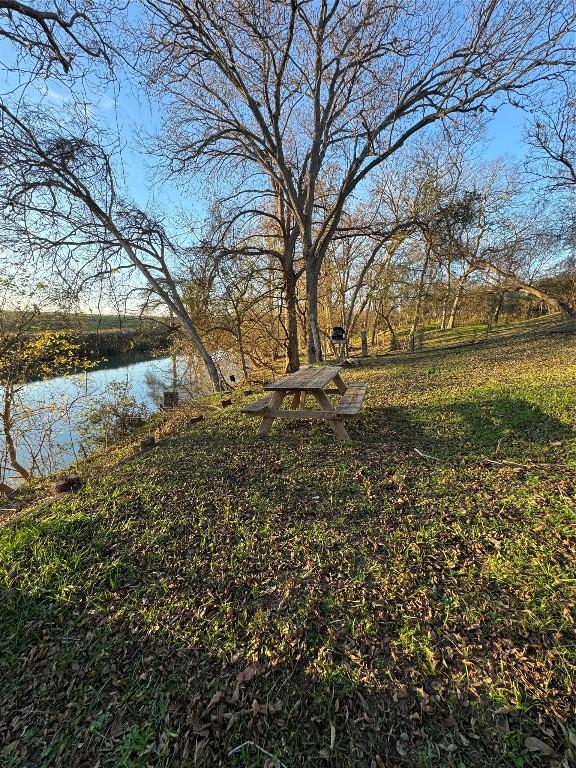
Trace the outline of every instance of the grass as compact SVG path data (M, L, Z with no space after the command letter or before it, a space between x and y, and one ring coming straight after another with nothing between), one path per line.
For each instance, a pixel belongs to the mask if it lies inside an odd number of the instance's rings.
M571 766L576 763L575 686L576 523L575 338L541 322L504 333L496 342L368 359L364 368L346 371L346 378L368 380L370 387L362 417L350 424L351 444L336 444L324 424L275 426L268 440L256 439L256 420L241 417L237 405L221 411L208 402L205 421L178 430L154 449L103 474L86 466L83 490L12 518L0 531L0 764L7 766L88 766L143 768L147 766L400 766Z
M61 313L55 312L41 312L29 329L38 331L49 330L73 330L81 332L101 332L121 329L129 331L138 331L155 325L154 319L135 316L111 314ZM9 329L14 321L15 313L3 309L0 313L0 319L5 328Z

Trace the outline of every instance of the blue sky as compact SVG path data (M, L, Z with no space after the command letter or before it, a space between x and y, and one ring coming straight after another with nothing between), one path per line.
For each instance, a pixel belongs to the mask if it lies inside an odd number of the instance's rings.
M491 121L487 129L486 146L484 155L485 159L490 160L502 157L507 157L514 160L522 160L526 152L526 147L523 137L523 131L526 124L526 115L519 110L505 103L498 111Z

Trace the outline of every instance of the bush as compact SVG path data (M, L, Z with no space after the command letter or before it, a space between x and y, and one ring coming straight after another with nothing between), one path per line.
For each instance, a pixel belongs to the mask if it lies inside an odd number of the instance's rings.
M133 433L146 422L151 414L145 404L139 403L131 392L131 386L129 382L114 382L109 385L109 391L106 399L86 408L78 427L79 435L92 447L105 446L118 441Z

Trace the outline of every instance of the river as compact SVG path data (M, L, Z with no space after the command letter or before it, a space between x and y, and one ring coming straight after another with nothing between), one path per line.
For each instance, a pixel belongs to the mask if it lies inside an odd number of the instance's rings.
M50 380L27 383L20 389L15 407L15 441L20 463L27 467L35 464L35 474L47 474L66 467L86 455L86 442L82 428L88 412L96 405L110 400L115 388L125 392L150 413L158 409L167 388L177 388L182 398L192 399L212 391L202 366L186 358L165 357L154 359L135 359L108 362L106 367ZM10 467L2 466L5 446L3 436L0 434L0 476L13 483L16 477ZM228 366L230 373L235 373L235 367Z

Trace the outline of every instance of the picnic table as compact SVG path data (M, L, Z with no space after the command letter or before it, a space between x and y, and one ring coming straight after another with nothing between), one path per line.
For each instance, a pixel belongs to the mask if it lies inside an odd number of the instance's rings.
M263 388L271 393L242 408L241 412L250 416L262 416L262 421L259 431L260 437L268 434L275 418L284 418L314 420L327 420L339 440L346 440L350 439L344 424L345 419L358 415L367 389L367 383L346 384L341 377L342 366L322 367L306 366L293 373L289 374ZM312 395L319 406L318 410L306 408L305 400L307 395ZM291 407L287 410L281 407L284 400L288 395L292 395ZM328 394L340 395L335 407L330 400Z

